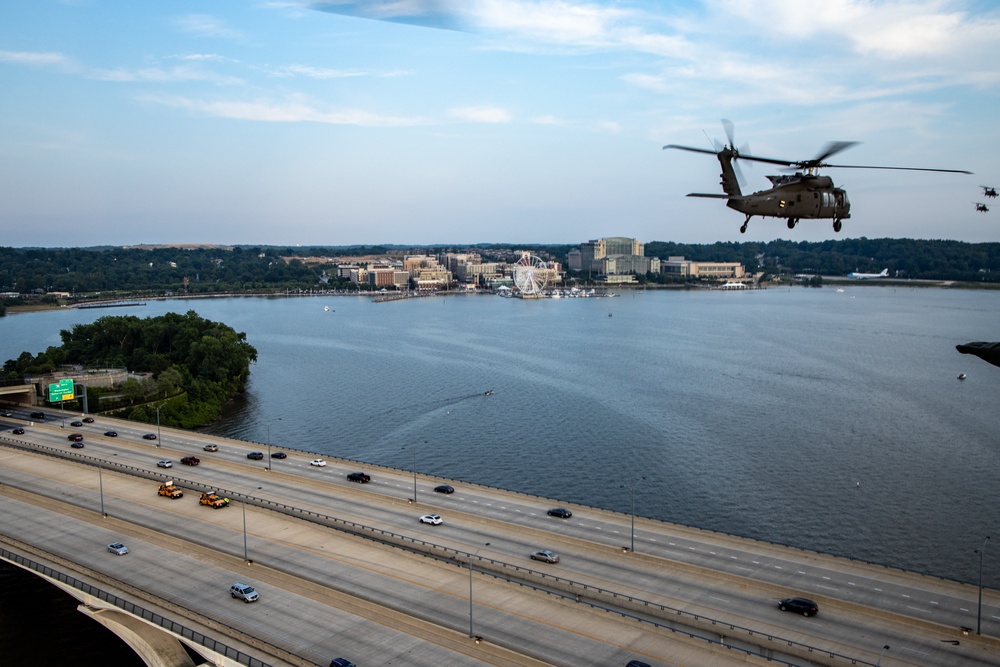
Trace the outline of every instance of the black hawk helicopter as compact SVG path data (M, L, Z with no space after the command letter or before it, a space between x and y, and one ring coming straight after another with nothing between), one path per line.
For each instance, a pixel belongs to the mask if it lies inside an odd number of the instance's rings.
M841 232L842 220L850 218L850 204L846 191L835 186L831 178L815 173L821 167L864 169L927 171L971 174L964 170L853 165L835 165L823 162L828 158L859 143L851 141L829 142L813 160L794 161L768 158L751 155L736 148L733 139L733 124L727 120L722 120L730 144L712 150L672 144L662 147L716 155L722 167L721 183L724 194L691 193L686 196L727 199L727 206L747 215L739 231L744 234L752 216L786 218L788 229L793 229L800 219L832 219L834 232ZM774 187L750 194L742 194L736 168L740 159L792 167L796 170L794 174L766 176Z
M987 186L983 186L979 186L983 189L984 196L992 198L996 198L998 195L996 188Z
M978 212L987 212L990 210L989 209L986 204L977 202L972 202L975 204L977 213Z

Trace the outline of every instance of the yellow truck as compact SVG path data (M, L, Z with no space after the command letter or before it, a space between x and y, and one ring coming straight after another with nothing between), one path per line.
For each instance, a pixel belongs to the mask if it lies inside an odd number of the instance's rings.
M183 497L183 491L180 489L174 486L172 481L168 481L159 485L158 495L168 497L174 499Z
M229 505L229 500L220 497L213 492L206 492L201 494L200 500L200 504L213 507L215 509L226 507Z

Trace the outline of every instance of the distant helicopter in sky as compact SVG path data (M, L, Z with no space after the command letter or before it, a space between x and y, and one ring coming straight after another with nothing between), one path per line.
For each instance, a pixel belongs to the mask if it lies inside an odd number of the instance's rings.
M983 189L984 196L992 198L996 198L998 195L996 188L987 186L983 186L979 186Z
M794 161L768 158L751 155L735 147L732 122L722 119L729 143L713 150L670 144L662 147L716 155L722 167L721 184L724 194L690 193L686 196L725 199L728 207L745 214L746 218L739 231L744 234L752 216L786 218L788 229L793 229L801 219L832 219L834 232L841 232L842 220L850 218L850 204L846 191L835 186L831 177L818 175L815 171L824 167L839 168L926 171L970 174L969 170L853 165L835 165L823 162L828 158L859 143L851 141L829 142L813 160ZM768 176L773 188L749 194L742 193L736 168L739 159L779 165L796 169L795 174Z
M977 202L972 202L975 204L977 213L978 212L987 212L990 210L989 209L986 204Z

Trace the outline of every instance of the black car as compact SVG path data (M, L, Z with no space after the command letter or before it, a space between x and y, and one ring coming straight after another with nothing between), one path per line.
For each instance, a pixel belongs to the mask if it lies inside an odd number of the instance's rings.
M360 483L367 483L371 480L370 476L362 472L356 472L347 474L347 479L350 481Z
M20 427L17 427L12 430L13 434L17 435L21 435L25 433L24 429Z
M67 436L67 439L76 442L82 441L84 438L83 434L78 433L74 433Z
M630 660L625 667L652 667L650 664L643 661L637 660Z
M454 488L449 485L439 485L434 488L434 491L440 493L449 494L454 493Z
M287 454L283 452L276 452L272 454L271 453L271 458L278 459L285 459L287 458Z
M81 427L83 426L83 422L79 420L74 420L70 425L74 427Z
M84 423L94 423L94 418L90 417L85 417L83 420Z
M105 436L110 437L117 437L118 433L117 432L112 430L113 431L108 431L104 433Z
M356 667L354 663L344 658L335 658L330 662L330 667Z
M788 611L796 613L800 613L807 617L816 615L818 612L818 607L816 603L808 599L796 597L792 598L783 599L778 602L778 608L783 611Z
M246 455L248 459L255 460L261 460L264 458L264 454L261 452L251 452Z
M84 448L84 443L81 441L73 441L70 446L73 448Z
M565 508L556 508L548 510L547 514L551 516L566 519L570 518L572 516L572 512Z
M45 419L45 414L42 412L32 412L30 415L32 419Z
M142 436L143 439L148 440L156 440L157 438L156 434L151 433L147 433Z

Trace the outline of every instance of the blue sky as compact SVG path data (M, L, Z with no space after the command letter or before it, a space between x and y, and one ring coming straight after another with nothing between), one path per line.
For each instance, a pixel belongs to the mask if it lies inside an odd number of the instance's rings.
M1000 10L993 1L725 0L694 2L539 0L450 0L131 2L96 0L4 0L0 10L0 245L78 246L134 243L355 244L575 243L606 236L695 243L783 239L808 241L865 236L1000 241L1000 202L987 214L975 212L980 184L1000 186ZM975 175L825 169L852 197L852 217L836 235L827 221L804 221L789 231L782 220L754 218L746 235L738 233L743 217L716 200L685 198L688 192L718 192L719 165L713 156L661 149L668 142L710 148L710 140L725 140L720 118L734 121L737 146L748 144L754 154L791 160L810 159L831 139L862 142L830 160L834 163L967 169ZM743 163L744 192L764 189L773 166Z

